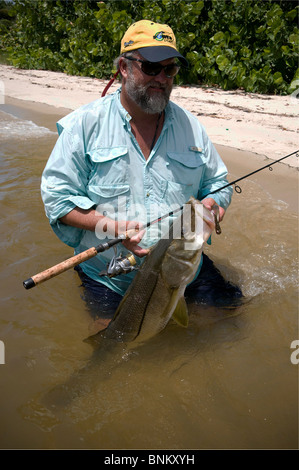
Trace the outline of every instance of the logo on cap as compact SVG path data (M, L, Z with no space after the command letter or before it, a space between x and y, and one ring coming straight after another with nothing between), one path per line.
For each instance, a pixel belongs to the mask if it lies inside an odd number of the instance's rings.
M153 39L156 39L158 41L164 41L162 40L169 42L173 42L173 38L165 33L164 31L159 31L161 32L157 32L153 37Z
M125 48L130 46L134 44L134 41L130 40L130 41L124 43L124 46Z

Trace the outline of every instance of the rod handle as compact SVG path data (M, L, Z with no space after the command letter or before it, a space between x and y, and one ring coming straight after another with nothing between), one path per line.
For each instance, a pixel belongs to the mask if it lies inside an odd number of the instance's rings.
M23 285L25 289L30 289L37 285L54 277L79 264L90 259L98 254L96 247L93 247L62 262L35 275L24 281L23 280Z

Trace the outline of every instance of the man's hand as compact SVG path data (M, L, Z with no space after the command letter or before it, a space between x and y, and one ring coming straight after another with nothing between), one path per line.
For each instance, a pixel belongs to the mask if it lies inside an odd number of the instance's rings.
M149 252L149 250L143 248L138 245L142 239L146 229L142 229L142 225L138 222L134 221L126 221L124 222L118 222L118 234L122 233L121 232L126 233L127 239L122 242L126 249L130 250L134 254L139 257L145 257ZM127 230L120 231L120 227L125 227Z
M122 243L125 247L127 249L137 256L139 257L143 257L147 255L149 251L148 249L144 249L138 245L143 237L146 229L143 229L141 224L137 221L126 221L122 220L118 221L115 221L105 216L101 220L100 225L105 234L110 236L117 237L121 235L126 235L126 239L123 240ZM98 225L97 230L100 229Z
M211 211L215 205L219 208L219 221L222 221L225 214L225 209L218 205L213 198L206 198L201 201L201 202L207 209Z
M141 248L138 244L141 240L146 230L142 230L142 225L135 221L116 221L108 217L101 214L94 209L84 210L77 207L71 211L60 219L62 223L86 230L94 231L99 240L107 236L110 238L116 238L122 234L126 234L127 238L123 243L125 247L137 256L142 257L148 254L149 250Z

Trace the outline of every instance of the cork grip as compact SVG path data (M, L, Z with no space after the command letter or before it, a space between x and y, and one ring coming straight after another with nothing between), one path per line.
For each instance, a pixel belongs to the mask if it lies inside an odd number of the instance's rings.
M60 274L73 267L81 263L90 259L98 254L97 247L93 247L89 249L62 262L45 270L45 271L39 273L24 281L23 280L23 285L25 289L29 289Z

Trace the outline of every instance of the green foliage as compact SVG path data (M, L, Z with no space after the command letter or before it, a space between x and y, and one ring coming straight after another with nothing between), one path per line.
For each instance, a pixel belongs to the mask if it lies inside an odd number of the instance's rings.
M1 46L1 38L9 31L11 24L11 22L12 18L10 14L12 10L12 5L5 2L5 0L0 0L0 48Z
M182 68L176 82L182 84L202 84L215 85L227 90L241 88L249 92L291 94L298 86L299 75L298 66L298 10L297 1L223 0L187 1L179 0L102 1L86 0L15 0L14 4L9 4L9 15L15 18L13 22L6 17L2 19L3 23L2 50L8 51L12 65L23 68L58 70L70 74L106 78L110 77L113 67L113 61L119 54L120 41L127 28L135 21L146 19L169 24L175 31L179 50L191 62L188 70ZM1 7L6 3L0 0L0 33L1 31Z
M266 1L260 2L248 0L233 0L226 2L219 0L212 0L213 7L208 13L209 21L205 23L202 34L210 39L206 44L203 39L201 43L202 48L190 52L187 56L196 71L199 78L206 83L215 83L221 85L224 89L241 88L251 92L270 93L287 93L289 85L293 79L298 65L298 53L297 2L276 2Z

